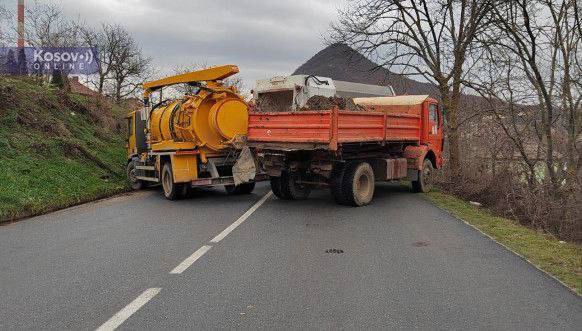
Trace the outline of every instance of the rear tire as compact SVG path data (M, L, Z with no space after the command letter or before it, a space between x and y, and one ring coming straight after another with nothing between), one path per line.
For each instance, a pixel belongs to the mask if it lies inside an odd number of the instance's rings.
M345 164L341 163L336 163L333 167L330 177L329 181L331 194L337 204L346 205L347 201L343 194L342 183L345 171Z
M132 161L130 162L129 162L126 168L127 177L128 177L130 184L131 188L134 190L140 190L144 188L146 183L135 176L137 176L135 167L135 163Z
M374 194L375 184L375 179L372 167L366 162L351 162L346 167L342 181L342 191L345 201L344 205L357 206L363 206L369 204L372 200Z
M163 167L161 176L161 180L164 193L165 197L170 200L176 200L180 198L183 192L184 188L184 184L175 183L173 177L172 167L170 162L166 162Z
M249 182L251 183L246 183L238 185L239 186L231 185L226 185L225 188L227 194L232 195L251 194L255 187L255 182Z
M434 170L432 163L428 158L423 161L423 169L418 171L418 180L411 182L412 186L412 191L418 193L427 193L431 191L433 185L432 182L432 177Z
M299 173L283 173L281 179L281 187L283 195L287 197L287 199L294 200L303 200L308 198L311 192L311 188L303 184L299 184L297 181L299 180Z
M277 177L273 176L271 177L270 178L270 183L271 189L274 195L278 198L284 200L289 199L284 194L282 190L282 176ZM280 174L283 175L283 174L284 173Z

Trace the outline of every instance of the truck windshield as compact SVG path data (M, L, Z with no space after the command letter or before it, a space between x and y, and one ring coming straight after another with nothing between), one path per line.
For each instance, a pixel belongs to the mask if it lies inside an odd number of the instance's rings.
M435 104L430 104L429 107L429 120L434 122L438 123L438 116L437 105Z

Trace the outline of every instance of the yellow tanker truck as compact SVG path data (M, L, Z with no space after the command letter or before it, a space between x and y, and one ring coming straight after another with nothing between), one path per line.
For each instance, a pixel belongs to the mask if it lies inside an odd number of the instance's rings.
M248 105L235 89L224 85L222 80L239 72L238 66L225 65L201 70L144 83L144 107L140 110L130 112L127 117L128 130L127 153L127 174L133 189L139 189L150 183L161 183L166 198L173 200L186 195L192 187L224 185L228 194L245 194L253 191L256 182L235 183L233 176L233 168L241 152L233 147L233 142L238 141L246 135L248 122ZM177 84L187 84L193 87L194 92L177 99L162 100L162 88ZM150 95L154 92L160 92L160 102L150 105Z

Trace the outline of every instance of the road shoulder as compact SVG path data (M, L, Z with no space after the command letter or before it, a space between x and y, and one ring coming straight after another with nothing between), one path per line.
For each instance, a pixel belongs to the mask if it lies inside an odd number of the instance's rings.
M548 234L541 233L523 226L512 220L506 218L495 216L485 209L473 206L468 202L441 192L432 192L425 195L427 199L453 216L479 231L549 275L579 295L582 295L582 247L561 241Z

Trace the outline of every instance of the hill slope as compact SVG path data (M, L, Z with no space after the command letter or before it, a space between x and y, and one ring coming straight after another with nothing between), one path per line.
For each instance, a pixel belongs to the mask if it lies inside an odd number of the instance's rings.
M0 169L0 221L4 221L40 213L64 207L126 190L125 169L124 132L121 118L124 111L104 100L100 101L41 85L30 79L0 77Z
M294 74L310 74L328 77L338 80L369 84L384 85L391 85L397 94L428 94L432 96L437 96L438 92L435 86L427 83L423 83L413 80L401 75L393 73L384 68L376 68L377 65L355 50L344 44L333 44L320 51L295 70Z
M383 67L379 67L373 62L352 48L344 44L333 44L323 49L297 68L293 74L310 74L322 76L344 81L348 81L360 83L380 85L391 85L397 95L402 95L406 94L413 95L427 94L437 99L440 99L440 94L436 86L429 83L424 83L413 80L405 76L394 73ZM488 104L485 99L475 95L467 94L463 94L460 103L459 122L463 124L466 120L475 117L481 110L489 108Z

